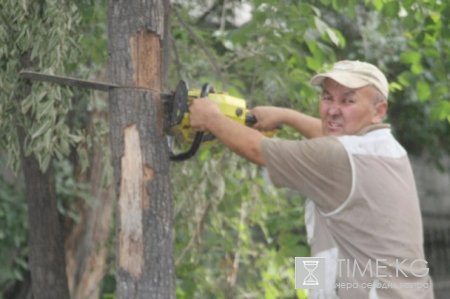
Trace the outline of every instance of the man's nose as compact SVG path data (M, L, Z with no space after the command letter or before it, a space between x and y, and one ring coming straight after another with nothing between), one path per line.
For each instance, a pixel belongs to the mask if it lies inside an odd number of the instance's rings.
M340 112L340 108L338 104L336 103L331 103L328 108L328 111L327 111L329 115L338 115Z

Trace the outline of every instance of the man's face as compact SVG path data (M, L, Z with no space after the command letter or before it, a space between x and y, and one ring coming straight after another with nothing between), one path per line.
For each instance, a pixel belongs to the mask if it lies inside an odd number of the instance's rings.
M324 135L354 135L362 129L371 124L380 123L384 116L386 109L386 102L381 102L375 103L374 98L376 92L372 87L368 86L356 89L351 89L341 85L335 81L327 78L324 82L323 89L320 101L320 115L322 122L322 127ZM384 106L380 110L380 104Z

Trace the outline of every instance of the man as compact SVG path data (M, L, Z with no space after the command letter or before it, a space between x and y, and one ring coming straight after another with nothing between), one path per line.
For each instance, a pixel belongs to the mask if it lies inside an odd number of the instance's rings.
M265 138L258 130L240 125L224 116L215 104L205 99L195 99L190 108L191 125L198 130L210 131L230 149L257 164L267 167L271 179L276 186L293 188L308 198L305 211L307 233L313 256L324 257L326 261L326 276L324 288L310 292L310 298L433 298L432 285L423 251L422 222L414 179L406 151L393 137L387 124L382 123L387 111L388 83L382 72L372 64L356 61L341 61L334 64L331 70L313 77L311 83L322 87L320 102L320 120L292 110L274 107L258 107L252 110L258 121L254 128L261 130L272 129L281 124L292 126L309 139L298 141Z

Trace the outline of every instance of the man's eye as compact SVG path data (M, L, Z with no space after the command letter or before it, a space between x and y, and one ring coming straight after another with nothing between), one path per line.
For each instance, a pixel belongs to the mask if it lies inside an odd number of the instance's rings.
M350 98L346 98L345 100L344 98L344 103L349 104L355 103L355 100Z
M331 97L328 95L323 95L322 98L322 100L327 101L331 100Z

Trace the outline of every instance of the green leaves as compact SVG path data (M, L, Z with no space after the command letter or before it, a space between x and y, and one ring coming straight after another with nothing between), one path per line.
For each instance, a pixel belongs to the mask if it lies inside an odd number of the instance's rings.
M426 81L422 80L421 80L417 82L416 89L417 94L420 101L426 101L430 99L431 93L431 89L429 85Z
M0 263L2 270L0 273L0 291L4 290L14 285L15 282L23 279L23 275L28 269L27 260L28 250L27 243L28 237L27 230L28 232L27 210L23 192L18 192L14 186L8 183L2 178L0 178ZM0 297L2 296L0 292Z
M450 150L448 143L450 106L448 78L450 48L448 20L450 10L449 5L441 1L429 1L418 4L414 1L381 0L371 1L335 1L331 0L311 1L251 1L253 8L251 20L241 27L232 25L233 15L228 13L224 30L217 34L222 14L222 2L218 1L199 18L189 14L193 7L181 5L176 6L205 46L213 53L212 57L221 70L219 75L205 58L205 54L176 20L172 28L180 62L179 67L192 86L200 86L205 79L227 90L233 88L254 106L262 104L292 107L311 114L317 113L317 92L308 83L311 76L337 60L344 59L366 60L377 65L386 73L390 83L390 118L397 135L405 146L413 148L425 147L432 152ZM246 293L258 298L305 298L304 292L293 293L289 261L292 255L308 255L303 224L301 198L291 198L281 191L273 189L259 175L250 171L251 167L221 151L219 147L212 146L198 154L199 162L179 165L174 176L177 204L177 252L183 251L191 236L196 240L188 255L188 260L177 267L182 298L205 297L225 298L228 265L237 250L241 255L238 272L242 279L235 288L243 291L235 296ZM213 204L203 221L200 235L196 236L199 211L208 202ZM243 203L247 205L248 211L244 225L238 220ZM283 136L299 138L289 130L283 130Z
M376 10L380 11L383 7L384 3L384 0L374 0L373 3L374 6Z
M335 46L339 47L343 47L345 44L345 40L341 34L337 31L331 28L323 21L319 18L318 17L314 17L314 21L316 28L322 36L324 36L325 40L330 40Z
M77 60L79 49L76 45L76 32L80 19L76 7L73 3L68 2L61 6L55 2L44 3L35 1L21 1L19 6L15 1L6 0L2 2L1 18L7 25L0 30L0 38L2 61L7 61L6 65L1 63L0 81L4 90L0 95L0 101L2 105L0 119L5 120L10 118L14 121L0 121L0 131L2 135L12 134L9 139L16 139L16 126L22 126L26 134L25 154L35 154L43 171L46 169L53 156L63 157L68 154L70 145L80 138L69 137L75 134L69 130L65 120L71 108L71 102L72 92L68 89L54 85L25 82L17 77L20 69L29 68L50 73L65 73L65 66ZM6 145L4 149L11 154L19 151L15 147L19 144L15 141ZM10 164L17 164L13 160Z
M408 64L420 64L421 60L421 56L420 52L414 51L407 51L403 53L401 53L400 58L401 61Z
M431 112L432 117L439 120L447 120L449 123L450 125L450 101L440 101L434 106Z
M178 280L177 297L182 298L225 298L230 292L234 292L236 298L241 298L241 292L254 294L256 298L278 298L295 296L292 256L310 253L303 237L298 232L303 227L302 202L298 197L287 196L282 190L277 190L268 183L260 169L228 151L222 151L222 146L216 145L203 149L197 159L174 165L173 174L173 183L175 195L176 257L183 257L177 261L177 274ZM229 282L234 272L239 276L235 286L231 286ZM206 151L209 157L205 160L198 159Z

